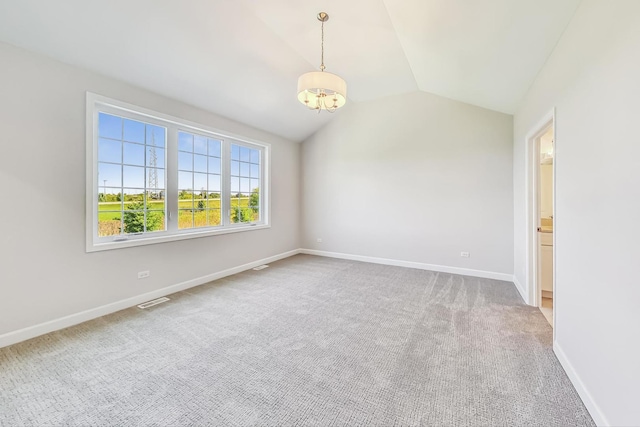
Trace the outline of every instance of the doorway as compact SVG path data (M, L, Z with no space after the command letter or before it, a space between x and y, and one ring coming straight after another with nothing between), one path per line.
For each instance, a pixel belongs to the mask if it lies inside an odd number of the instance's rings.
M551 326L554 327L555 285L555 258L554 253L555 233L555 169L556 165L555 122L555 114L552 110L530 133L527 139L527 186L528 190L527 207L527 276L529 296L529 304L538 307Z
M553 188L554 179L553 168L554 152L553 125L538 139L539 155L537 180L538 196L538 224L537 228L538 242L538 251L537 264L538 276L537 280L539 308L549 323L553 328L553 234L554 230L553 217Z

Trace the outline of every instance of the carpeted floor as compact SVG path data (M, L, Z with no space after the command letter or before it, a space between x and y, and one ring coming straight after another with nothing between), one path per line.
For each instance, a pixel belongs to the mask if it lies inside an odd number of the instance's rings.
M538 309L524 305L512 283L441 273L302 255L280 261L261 271L249 271L170 296L171 301L146 310L130 309L0 350L0 426L59 425L163 425L280 426L297 425L402 426L406 425L455 426L594 426L589 415L551 349L552 329Z

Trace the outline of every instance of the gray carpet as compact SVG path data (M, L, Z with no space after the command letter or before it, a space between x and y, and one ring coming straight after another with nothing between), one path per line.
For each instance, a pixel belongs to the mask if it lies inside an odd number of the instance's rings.
M263 271L249 271L170 296L172 301L146 310L130 309L0 350L0 426L57 425L167 425L280 426L299 425L336 426L410 426L590 426L594 424L551 349L552 330L538 309L524 305L512 283L425 271L302 255L275 263Z

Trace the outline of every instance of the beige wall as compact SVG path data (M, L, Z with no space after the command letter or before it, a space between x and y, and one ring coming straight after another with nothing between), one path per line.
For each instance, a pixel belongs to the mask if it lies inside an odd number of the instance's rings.
M640 283L640 251L637 246L640 235L640 147L637 125L640 114L640 2L633 0L602 1L584 0L517 112L514 121L515 278L526 285L526 207L525 138L553 107L556 112L555 144L556 200L554 220L556 284L554 293L555 337L554 349L595 420L602 425L628 426L640 424L640 364L637 359L640 352Z
M300 145L186 105L84 70L64 64L0 43L0 133L2 140L2 154L0 158L0 181L3 190L0 223L4 227L0 242L1 262L0 335L129 298L298 248L299 244L299 167ZM90 91L136 105L272 144L271 228L104 252L85 253L85 91ZM151 277L144 280L136 279L139 270L151 270Z
M510 278L512 273L512 116L491 111L426 93L417 92L363 103L349 105L339 112L333 121L303 143L302 157L303 175L303 247L309 249L505 274ZM461 258L460 251L470 252L470 258Z

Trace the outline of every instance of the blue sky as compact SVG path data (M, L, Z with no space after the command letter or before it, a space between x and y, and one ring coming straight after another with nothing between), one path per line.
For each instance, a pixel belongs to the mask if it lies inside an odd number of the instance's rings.
M122 192L130 194L143 192L145 187L151 183L150 176L155 168L158 184L157 190L165 190L165 172L167 128L124 118L104 113L99 113L98 134L98 181L99 191L114 194ZM221 141L216 139L181 131L178 135L178 185L180 190L193 190L198 193L204 191L221 193ZM231 189L232 195L239 192L248 193L254 188L259 188L260 158L260 151L231 143ZM152 158L153 150L156 158L154 169Z

